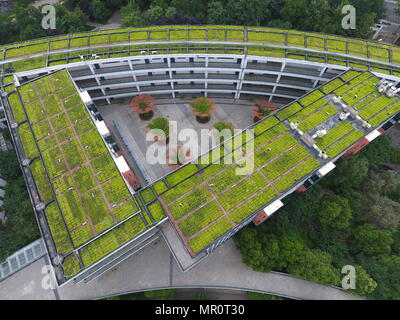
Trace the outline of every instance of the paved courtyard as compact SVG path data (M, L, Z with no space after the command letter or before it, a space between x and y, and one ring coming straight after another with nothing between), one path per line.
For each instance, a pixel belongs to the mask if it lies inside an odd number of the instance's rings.
M129 104L114 104L97 107L111 130L118 129L133 158L138 165L140 170L146 176L149 183L154 181L164 176L173 170L167 165L161 164L150 165L146 159L146 152L149 146L155 142L146 142L146 135L148 131L146 127L152 120L143 121L130 107ZM180 133L184 129L194 129L200 138L200 133L201 129L211 129L214 123L220 121L228 121L233 123L236 129L244 129L253 123L252 107L252 103L244 101L233 103L218 103L215 112L212 116L210 122L203 124L197 122L189 104L181 102L178 100L167 104L160 104L155 107L153 119L159 117L164 117L171 121L177 121L177 132ZM185 144L186 141L178 142L178 144ZM200 140L198 146L200 151Z

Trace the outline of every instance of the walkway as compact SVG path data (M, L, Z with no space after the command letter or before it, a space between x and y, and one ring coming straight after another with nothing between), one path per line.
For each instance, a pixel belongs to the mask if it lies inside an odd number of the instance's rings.
M55 291L42 289L41 284L42 280L41 269L46 262L42 259L22 271L0 283L0 299L56 299L59 294L60 299L91 299L135 291L150 290L161 288L191 288L208 287L229 289L252 290L300 299L358 299L341 290L280 274L255 272L242 263L240 254L231 240L211 254L211 257L190 271L182 274L164 242L160 240L150 246L137 255L132 257L101 277L88 284L69 284Z

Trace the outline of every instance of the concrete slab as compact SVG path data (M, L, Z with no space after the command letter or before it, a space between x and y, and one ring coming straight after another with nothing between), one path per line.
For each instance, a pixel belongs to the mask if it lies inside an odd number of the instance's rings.
M115 104L97 107L110 128L117 127L135 160L139 165L140 169L150 183L168 174L172 169L167 165L160 164L150 165L146 159L146 152L149 146L154 142L150 141L146 141L146 135L148 131L146 127L151 120L145 121L141 120L137 114L130 108L129 104ZM217 105L216 112L213 114L210 122L205 124L201 124L197 122L189 104L185 103L171 103L167 104L160 104L155 107L153 119L157 117L163 117L177 122L177 133L184 129L194 129L200 138L201 129L211 129L213 124L218 121L229 121L233 123L237 129L244 129L253 123L253 116L251 112L252 106L248 104L221 103ZM185 144L184 140L181 144Z
M58 294L56 290L48 289L43 288L42 283L43 280L45 284L48 283L45 278L44 280L46 269L45 267L49 265L47 256L38 260L20 271L0 282L0 300L53 300L58 298Z

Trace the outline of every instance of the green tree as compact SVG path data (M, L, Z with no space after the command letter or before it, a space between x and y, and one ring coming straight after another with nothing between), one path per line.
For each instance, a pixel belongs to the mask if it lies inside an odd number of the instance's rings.
M93 14L93 17L95 21L98 21L102 23L106 23L108 19L111 15L112 13L110 9L106 6L105 2L104 2L100 0L92 0L91 2L91 6Z
M358 186L367 178L368 174L369 166L369 162L367 158L360 155L356 155L351 158L347 160L343 160L338 163L338 167L334 172L330 174L327 180L322 180L323 185L325 185L334 188L335 191L340 192L345 192L354 187Z
M383 255L369 259L362 259L362 265L371 276L377 283L377 286L370 296L370 297L375 299L400 300L400 256L392 255Z
M21 175L21 171L18 159L14 150L8 150L10 151L6 151L0 152L0 176L4 178L6 181L14 179Z
M367 158L371 169L375 169L384 164L390 162L391 156L393 153L393 149L391 145L391 139L389 135L383 135L373 141L365 148L360 151L360 155Z
M251 26L260 26L264 20L268 18L270 14L268 7L269 0L228 0L226 7L230 9L226 11L226 20L228 24L240 25Z
M356 277L356 288L354 289L349 290L350 292L364 297L368 296L376 289L377 285L376 281L372 278L371 277L363 267L359 265L357 265L356 267L355 265Z
M353 239L351 248L355 253L362 252L369 256L382 254L390 252L390 245L394 242L390 231L386 230L381 230L377 228L371 224L364 224L355 228L353 232Z
M330 227L340 229L346 229L349 225L349 223L352 213L349 203L347 199L336 195L326 195L322 199L319 211L319 220L323 228Z
M156 6L151 6L149 10L145 13L143 20L143 23L146 25L154 25L158 21L165 17L165 11L162 7L155 5Z
M135 0L130 0L127 5L127 6L121 8L121 25L124 27L140 26L142 23L142 19L139 8L137 5Z
M306 249L298 256L298 262L294 264L289 266L288 271L289 273L311 281L318 282L325 284L334 285L339 285L340 279L339 272L333 267L331 263L331 259L330 255L318 249Z
M210 24L214 25L219 24L226 24L226 11L221 1L213 1L208 4L207 15L207 23Z
M200 0L172 0L171 2L171 6L175 8L179 12L185 13L185 14L199 18L201 21L205 21L206 14L207 10L207 5L206 1Z
M258 271L264 271L264 272L273 270L267 268L266 259L263 252L261 243L260 242L255 228L250 227L242 229L236 236L235 241L236 245L241 253L243 263Z

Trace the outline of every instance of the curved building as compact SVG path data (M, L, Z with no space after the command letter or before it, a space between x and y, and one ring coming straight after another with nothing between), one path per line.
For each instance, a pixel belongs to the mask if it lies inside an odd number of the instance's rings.
M379 43L319 34L275 29L227 26L167 26L117 30L53 37L0 47L2 55L1 70L3 120L8 122L41 231L59 283L92 280L161 236L165 239L182 271L188 271L249 222L261 223L282 206L281 199L295 190L304 191L333 169L335 161L344 154L351 155L391 127L399 119L400 101L395 90L400 78L400 48ZM282 107L278 111L242 132L247 138L243 151L244 158L254 158L255 165L252 171L240 176L232 173L241 166L237 161L225 167L215 163L204 164L194 161L137 190L133 182L141 167L118 144L124 137L117 137L98 111L98 107L105 106L142 93L147 93L159 99L171 99L194 95L225 99L246 100L262 97ZM225 155L235 153L231 143L227 140L217 148ZM254 150L247 149L251 142Z

